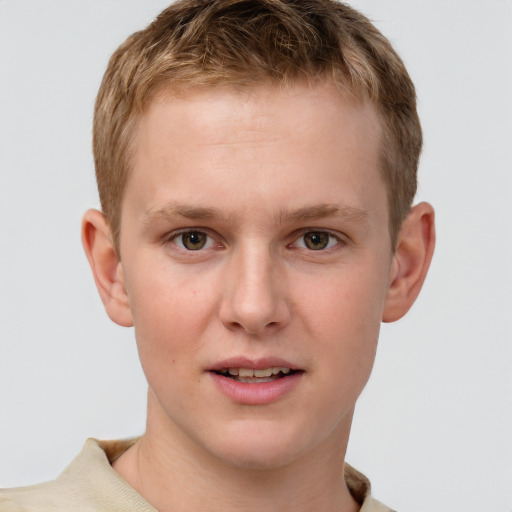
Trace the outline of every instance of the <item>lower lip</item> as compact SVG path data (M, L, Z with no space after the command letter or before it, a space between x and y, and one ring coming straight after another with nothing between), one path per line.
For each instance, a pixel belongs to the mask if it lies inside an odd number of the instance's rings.
M299 384L304 372L297 372L287 376L272 381L259 383L250 383L240 382L213 372L209 372L218 388L225 396L238 403L246 405L263 405L278 401L293 390Z

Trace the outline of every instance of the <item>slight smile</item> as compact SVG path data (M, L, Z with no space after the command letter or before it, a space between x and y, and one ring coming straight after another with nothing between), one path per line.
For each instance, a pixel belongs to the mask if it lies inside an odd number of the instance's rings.
M219 389L227 397L235 402L246 405L264 405L277 401L292 391L299 383L304 373L304 369L297 368L284 360L270 360L250 361L246 359L233 359L221 363L208 371Z
M229 367L231 368L223 368L216 373L239 382L252 383L257 383L270 382L290 374L293 371L287 367L271 367L263 369L237 368Z

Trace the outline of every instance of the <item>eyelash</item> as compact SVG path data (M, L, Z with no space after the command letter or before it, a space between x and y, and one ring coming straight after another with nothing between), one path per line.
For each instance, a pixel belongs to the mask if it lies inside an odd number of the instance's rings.
M287 248L298 250L304 250L309 253L313 253L317 252L322 253L328 252L340 245L346 245L347 243L339 234L335 234L329 231L322 229L314 229L308 228L302 230L294 235L293 241L287 245ZM171 233L164 241L164 243L171 243L181 251L189 253L201 253L208 249L223 248L223 244L215 241L215 237L210 234L207 230L199 228L190 228ZM206 236L205 245L193 250L184 245L183 236L188 234L190 235L195 233ZM315 249L308 247L305 237L311 235L309 242L314 242L315 235L327 236L326 247L322 247Z
M299 235L289 246L289 247L307 250L309 252L325 252L329 251L339 245L346 245L346 242L342 239L340 235L335 234L329 231L321 229L315 229L307 228L309 229L302 230ZM329 237L328 242L328 246L323 248L316 249L312 249L306 245L305 239L306 235L326 235ZM297 246L298 241L304 242L302 247Z
M198 228L190 228L171 233L164 241L164 243L172 243L182 251L187 252L193 253L197 252L198 253L211 248L217 245L220 249L221 245L220 243L216 243L214 237L206 230ZM197 249L189 249L183 245L183 235L190 235L195 233L205 235L206 235L207 239L206 243L207 247L201 247ZM178 241L181 240L181 246Z

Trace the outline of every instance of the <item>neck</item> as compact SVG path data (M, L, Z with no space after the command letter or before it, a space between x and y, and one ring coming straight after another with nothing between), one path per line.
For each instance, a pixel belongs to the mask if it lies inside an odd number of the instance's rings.
M278 467L261 469L231 464L203 451L195 442L185 437L180 430L158 422L151 422L149 413L147 429L143 437L113 464L114 469L142 496L160 512L191 510L204 510L230 512L262 509L268 512L291 510L295 512L318 510L333 510L341 512L356 512L360 508L347 488L344 477L344 459L347 438L333 450L332 443L326 443L297 460Z

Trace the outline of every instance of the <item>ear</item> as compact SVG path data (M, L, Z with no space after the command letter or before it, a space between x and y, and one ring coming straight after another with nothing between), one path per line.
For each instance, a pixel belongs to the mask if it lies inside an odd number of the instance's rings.
M409 214L404 221L400 230L393 261L390 282L386 298L382 320L386 322L393 322L404 316L414 303L423 285L433 254L435 243L435 234L434 211L430 204L422 202L411 209Z
M112 241L111 230L104 216L100 211L92 209L86 212L82 221L82 243L88 260L92 270L97 288L107 313L111 320L122 326L133 326L133 321L129 300L126 290L122 265L118 257Z

